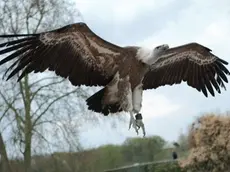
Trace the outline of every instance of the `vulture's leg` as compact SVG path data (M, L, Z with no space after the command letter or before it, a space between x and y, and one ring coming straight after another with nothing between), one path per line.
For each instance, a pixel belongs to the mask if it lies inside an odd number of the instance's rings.
M135 121L134 114L135 114L133 110L133 93L131 87L131 85L129 81L129 75L125 76L127 77L120 78L119 82L118 83L118 95L120 103L121 103L120 106L124 111L129 112L130 116L129 130L130 129L132 125L133 127L137 133L138 135L138 128L136 124L136 119Z
M138 129L141 128L143 132L143 136L145 136L146 135L145 128L144 124L142 120L142 116L141 113L139 113L135 116L136 120L135 119L136 123L137 127L138 125Z
M138 130L139 129L141 128L143 132L143 136L145 136L146 132L145 133L145 128L144 124L142 120L142 116L141 113L139 113L142 107L142 98L143 92L142 83L141 83L135 87L133 91L132 97L133 107L133 112L137 113L135 121L137 126L138 126Z
M133 111L128 112L130 113L130 118L129 129L130 129L132 125L138 135L138 129L139 129L137 125L136 120L135 120Z

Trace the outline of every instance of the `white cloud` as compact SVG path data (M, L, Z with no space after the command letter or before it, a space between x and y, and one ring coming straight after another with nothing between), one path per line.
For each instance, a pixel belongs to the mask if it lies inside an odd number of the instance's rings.
M174 113L182 108L182 105L177 104L172 101L165 96L165 95L160 94L156 94L154 91L150 90L146 90L143 94L143 106L141 112L143 114L144 120L149 120L149 118L164 117Z
M98 19L106 21L107 20L113 20L113 22L116 22L120 24L126 24L126 22L132 22L139 15L149 10L153 11L158 8L162 8L169 3L176 0L147 0L143 1L137 0L115 0L117 1L111 0L96 0L98 1L90 0L78 0L74 2L76 2L77 6L84 16L88 16L91 18L98 20Z
M193 0L190 6L180 11L178 15L179 17L167 23L164 29L160 30L147 38L144 38L143 41L138 43L138 44L150 47L164 43L168 43L172 46L180 45L181 44L195 41L210 45L213 44L219 44L229 33L229 27L230 21L228 20L230 16L230 2L223 0L222 3L215 3L218 1L210 1L206 0L200 1Z
M230 41L227 35L230 35L230 21L226 18L220 18L219 20L212 22L205 27L203 31L197 35L197 39L201 42L202 42L213 47L217 47L217 50L221 48L223 52L223 44L227 50L227 46L230 46ZM228 16L230 17L230 13ZM214 48L213 50L215 51ZM229 58L228 56L227 58Z

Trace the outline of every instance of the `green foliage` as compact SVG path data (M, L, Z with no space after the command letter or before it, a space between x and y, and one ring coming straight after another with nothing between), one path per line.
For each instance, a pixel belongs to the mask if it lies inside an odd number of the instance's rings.
M98 157L98 161L97 165L104 167L104 168L117 167L122 165L124 161L123 159L122 148L121 146L111 145L107 145L105 146L99 147L97 150Z
M163 163L155 164L151 166L149 166L149 171L145 171L148 172L182 172L182 171L179 166L177 162L173 162L168 163Z
M112 170L104 171L107 172L183 172L181 168L179 166L177 162L178 161L170 161L166 162L158 162L145 165L133 166L126 168L120 168Z
M161 151L163 146L164 146L165 142L160 136L151 136L153 137L143 138L137 138L127 139L124 143L122 147L122 149L125 161L130 163L139 162L152 161L154 160L154 156Z
M130 138L125 141L122 145L106 145L99 147L96 149L87 150L79 152L72 153L68 152L57 152L50 155L43 155L31 157L33 162L32 171L37 172L56 172L69 171L76 172L80 171L89 172L101 172L107 169L111 169L118 168L123 166L132 165L135 163L139 163L169 159L171 160L171 149L163 149L166 142L159 136L151 136L153 137L141 138ZM171 162L173 163L157 163L149 165L136 166L122 170L119 170L119 172L136 172L134 171L143 172L161 172L168 171L170 172L179 171L176 161ZM14 165L14 171L21 172L21 170L18 170L21 165L22 167L22 163L18 163ZM180 158L182 153L183 152L178 151Z

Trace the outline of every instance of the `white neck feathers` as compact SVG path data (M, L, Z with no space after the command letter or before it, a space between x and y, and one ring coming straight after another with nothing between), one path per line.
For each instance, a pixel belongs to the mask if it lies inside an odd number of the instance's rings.
M147 48L142 47L137 50L136 58L142 62L148 65L151 65L155 60L155 54L153 50L148 48Z

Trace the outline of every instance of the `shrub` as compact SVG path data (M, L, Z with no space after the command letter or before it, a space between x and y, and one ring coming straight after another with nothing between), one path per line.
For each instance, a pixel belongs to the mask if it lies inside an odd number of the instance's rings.
M230 114L223 115L219 115L209 114L198 118L195 122L191 127L189 137L190 153L186 160L181 160L179 164L183 168L189 171L204 172L206 171L211 172L220 172L230 171Z

